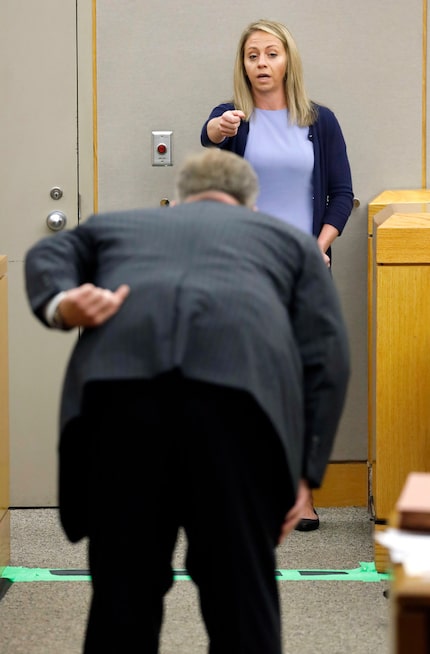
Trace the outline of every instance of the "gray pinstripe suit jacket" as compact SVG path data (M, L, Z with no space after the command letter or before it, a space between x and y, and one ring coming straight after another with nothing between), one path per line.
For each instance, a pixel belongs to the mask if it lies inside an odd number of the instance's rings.
M118 313L99 328L85 330L74 348L66 373L62 397L60 431L71 418L79 415L81 391L87 381L97 379L149 378L177 367L188 377L249 391L270 418L284 446L293 481L303 474L314 488L320 486L328 462L345 397L349 375L349 352L347 334L335 286L314 238L268 216L243 207L205 201L160 208L108 213L92 216L76 228L41 240L28 251L25 264L27 293L33 312L44 323L43 307L55 293L89 282L114 290L122 283L128 283L132 290Z

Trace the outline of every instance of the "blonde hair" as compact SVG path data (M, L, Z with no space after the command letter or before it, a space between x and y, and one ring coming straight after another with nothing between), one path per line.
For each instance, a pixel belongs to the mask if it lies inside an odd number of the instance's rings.
M179 202L184 202L187 197L207 191L217 191L231 195L242 205L253 208L259 191L257 175L251 165L243 158L229 151L225 151L217 148L208 148L200 153L189 155L185 160L179 171L176 183L176 194Z
M305 88L302 61L296 44L290 32L282 23L265 19L261 19L248 25L243 32L238 44L234 68L234 96L233 101L235 108L243 111L248 121L254 109L254 104L251 86L244 67L244 48L249 37L256 31L263 31L280 39L285 49L287 60L285 79L285 95L291 123L301 126L308 126L314 122L317 116L317 109L308 96Z

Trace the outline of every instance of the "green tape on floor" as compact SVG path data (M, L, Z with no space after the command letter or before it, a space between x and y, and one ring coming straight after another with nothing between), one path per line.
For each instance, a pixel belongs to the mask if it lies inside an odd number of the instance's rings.
M378 582L392 578L389 573L378 573L373 562L360 562L360 567L355 569L343 570L317 570L313 569L287 570L276 570L278 581L316 580L321 581L341 581Z
M342 570L306 569L296 570L276 569L275 573L278 581L307 581L311 580L326 581L342 581L379 582L390 578L390 574L377 572L373 562L361 562L359 568L348 570ZM5 567L0 577L13 582L64 581L91 581L89 570L55 569L12 567ZM174 574L174 580L191 580L186 570L175 569Z
M8 579L12 582L27 582L50 581L90 581L91 579L88 570L61 570L38 568L12 567L5 567L0 577Z

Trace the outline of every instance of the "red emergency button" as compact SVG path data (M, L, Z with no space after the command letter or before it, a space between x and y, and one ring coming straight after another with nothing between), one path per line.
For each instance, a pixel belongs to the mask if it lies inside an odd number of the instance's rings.
M157 152L160 154L165 154L167 152L167 148L166 145L161 143L157 147Z

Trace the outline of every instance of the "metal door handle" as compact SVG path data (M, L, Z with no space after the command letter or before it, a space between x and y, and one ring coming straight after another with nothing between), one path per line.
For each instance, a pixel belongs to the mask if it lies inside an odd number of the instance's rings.
M67 222L67 218L65 214L61 211L52 211L47 217L46 222L49 229L53 231L59 231L65 228Z

